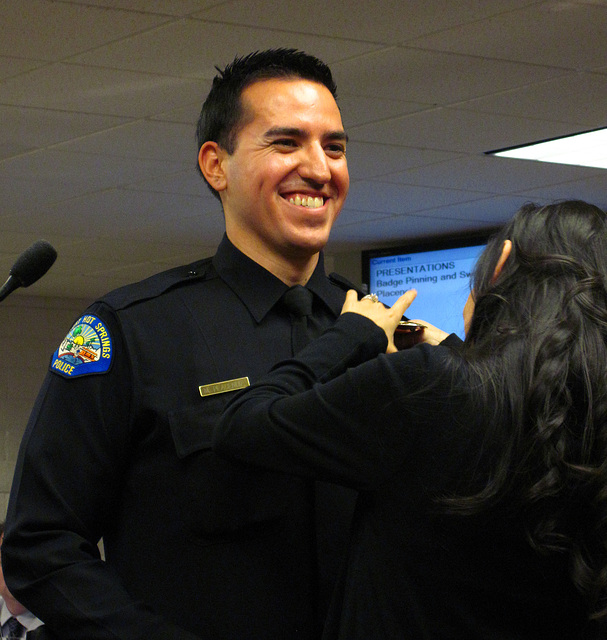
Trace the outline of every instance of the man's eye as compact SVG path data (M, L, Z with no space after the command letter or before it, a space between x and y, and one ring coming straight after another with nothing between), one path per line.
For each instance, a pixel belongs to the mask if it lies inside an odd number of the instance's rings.
M335 155L345 155L346 151L345 145L338 143L333 143L335 144L330 144L325 147L328 154Z
M289 147L293 147L297 145L296 141L292 139L278 139L273 141L273 145L280 146Z

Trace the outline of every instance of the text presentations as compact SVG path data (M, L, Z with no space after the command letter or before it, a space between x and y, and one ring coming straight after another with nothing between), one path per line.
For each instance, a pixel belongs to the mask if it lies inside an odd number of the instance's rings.
M419 294L407 312L407 317L422 319L450 333L456 333L463 338L464 330L462 310L470 291L470 277L476 261L485 245L470 246L370 258L370 268L369 290L377 295L382 302L391 306L399 296L409 289L416 289Z

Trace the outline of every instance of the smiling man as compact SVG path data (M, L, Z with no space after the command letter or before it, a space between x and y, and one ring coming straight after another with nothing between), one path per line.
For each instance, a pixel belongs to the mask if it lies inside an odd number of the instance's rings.
M320 251L328 241L330 230L341 209L348 191L349 181L346 159L346 136L334 95L330 88L316 81L286 77L261 79L246 87L241 94L242 121L234 148L224 147L216 140L206 140L201 145L199 156L200 169L211 187L219 194L225 215L227 236L236 247L266 269L288 284L305 284L316 266Z
M261 472L216 458L210 447L213 430L227 399L294 352L297 314L288 302L292 292L307 294L306 322L312 333L322 331L338 317L346 291L325 275L321 251L346 198L349 182L345 151L346 139L330 70L320 60L295 50L270 50L237 59L216 76L198 122L198 168L223 207L226 231L215 256L156 276L108 294L85 310L55 353L23 440L10 500L4 555L6 577L12 591L61 638L152 640L161 639L307 640L319 637L322 620L347 533L354 496L336 488L274 473ZM96 543L103 540L107 561L100 560Z

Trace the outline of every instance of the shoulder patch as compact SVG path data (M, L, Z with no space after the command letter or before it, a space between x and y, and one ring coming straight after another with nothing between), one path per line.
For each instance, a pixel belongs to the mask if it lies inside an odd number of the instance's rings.
M89 374L100 374L108 371L112 361L113 352L111 336L104 322L94 315L83 315L73 326L66 337L53 355L50 367L52 371L69 378Z

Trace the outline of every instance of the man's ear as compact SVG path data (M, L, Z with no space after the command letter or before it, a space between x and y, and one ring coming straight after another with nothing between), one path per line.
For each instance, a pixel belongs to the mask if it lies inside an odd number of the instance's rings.
M497 278L501 272L503 267L511 252L512 248L512 243L510 239L506 239L503 244L502 251L495 268L492 278L493 283Z
M213 141L207 141L201 146L198 156L198 163L202 173L210 185L218 192L223 191L227 185L227 181L223 166L222 159L225 153L217 143Z

